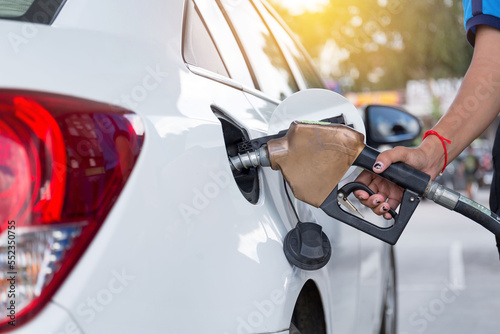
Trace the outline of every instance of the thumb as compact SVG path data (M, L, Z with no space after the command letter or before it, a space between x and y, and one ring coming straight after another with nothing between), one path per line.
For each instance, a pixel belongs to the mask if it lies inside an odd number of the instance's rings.
M408 148L402 147L395 147L395 148L385 151L379 154L373 167L373 171L379 174L386 170L392 163L399 162L407 162L409 155Z

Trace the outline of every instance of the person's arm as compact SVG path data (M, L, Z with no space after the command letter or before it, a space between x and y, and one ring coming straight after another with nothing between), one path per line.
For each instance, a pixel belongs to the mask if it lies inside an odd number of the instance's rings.
M487 26L482 25L477 27L474 54L470 65L455 99L447 112L433 128L438 133L445 138L451 140L451 144L446 144L448 155L448 164L454 159L491 124L500 111L500 30ZM445 162L443 145L436 135L429 135L418 148L397 147L381 153L378 158L373 168L374 173L381 173L392 163L401 161L414 167L430 175L434 180L443 168ZM377 214L389 217L387 213L389 206L395 209L401 201L402 189L380 177L368 172L363 172L356 180L367 185L377 194L370 196L364 191L355 191L355 196L365 205L369 207Z

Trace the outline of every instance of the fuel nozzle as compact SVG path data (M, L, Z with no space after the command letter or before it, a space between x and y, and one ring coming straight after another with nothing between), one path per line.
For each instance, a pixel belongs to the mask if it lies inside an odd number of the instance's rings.
M267 149L267 145L265 145L253 151L248 151L244 153L239 153L235 156L229 157L230 166L232 170L240 171L244 169L248 169L254 167L262 166L263 167L270 167L271 165L268 155Z
M328 262L331 256L332 251L330 241L320 225L310 222L301 222L299 221L295 227L289 231L285 237L283 244L283 249L286 257L290 264L294 265L304 270L317 270L325 266ZM241 153L229 157L230 164L233 171L239 171L260 166L265 167L271 167L271 163L267 144L263 144L261 147ZM272 142L269 146L273 147Z

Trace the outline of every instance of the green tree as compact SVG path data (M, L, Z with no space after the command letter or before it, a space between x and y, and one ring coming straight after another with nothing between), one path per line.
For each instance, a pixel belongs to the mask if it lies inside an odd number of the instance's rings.
M335 73L322 73L335 79L346 77L352 77L352 85L349 89L355 91L393 89L404 88L407 81L437 78L458 77L463 76L470 62L472 49L466 40L463 22L462 0L348 0L331 0L321 11L304 13L300 15L291 15L287 9L274 0L272 4L299 38L312 57L318 60L326 41L333 41L340 50L347 51L348 57L339 63Z

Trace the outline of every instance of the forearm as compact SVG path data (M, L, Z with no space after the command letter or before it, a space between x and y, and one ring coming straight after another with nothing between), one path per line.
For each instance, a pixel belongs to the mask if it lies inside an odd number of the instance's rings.
M448 155L448 163L458 156L465 148L487 128L498 114L500 109L500 30L482 25L477 27L473 59L456 98L446 114L440 120L433 129L442 136L450 140L452 144L446 144ZM392 163L403 162L428 174L434 179L441 171L445 163L443 144L437 135L429 135L418 148L397 147L383 152L378 156L373 168L375 174L383 173ZM367 192L359 191L355 194L362 203L370 208L377 214L387 216L388 204L394 209L398 206L401 200L402 189L380 177L364 171L357 180L369 186L376 194L369 196Z
M492 28L479 26L476 37L476 45L472 62L455 99L448 111L436 125L433 129L445 138L451 140L452 144L446 144L448 153L448 163L458 156L462 151L490 125L500 111L500 61L498 56L500 52L500 30ZM438 138L434 136L429 136L422 145L430 154L432 162L437 168L442 168L444 161L444 157L442 145Z

